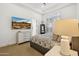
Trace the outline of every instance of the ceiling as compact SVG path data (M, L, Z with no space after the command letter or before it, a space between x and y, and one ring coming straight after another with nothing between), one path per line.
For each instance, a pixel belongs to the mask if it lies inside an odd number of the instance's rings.
M58 4L52 3L45 3L46 5L44 7L44 3L28 3L25 5L32 7L30 8L34 8L38 10L43 11L47 10L49 8L56 6Z
M19 3L21 4L17 4L19 5L23 7L23 6L26 7L27 7L32 10L36 12L41 13L43 14L51 11L52 9L52 11L57 9L60 8L64 7L65 6L69 5L69 3ZM44 4L45 4L45 5L44 6Z

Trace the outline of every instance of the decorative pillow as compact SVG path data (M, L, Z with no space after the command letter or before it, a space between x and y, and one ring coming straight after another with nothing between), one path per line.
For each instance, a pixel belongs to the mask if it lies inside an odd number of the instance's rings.
M53 40L56 41L57 41L57 40L59 36L60 35L53 34Z
M57 39L57 42L61 42L62 37L60 35Z

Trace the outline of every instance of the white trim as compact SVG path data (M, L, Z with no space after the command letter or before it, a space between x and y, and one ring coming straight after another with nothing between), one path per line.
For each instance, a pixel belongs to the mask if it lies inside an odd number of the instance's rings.
M62 2L61 5L57 7L54 9L53 7L49 8L47 8L47 9L43 11L37 10L36 9L31 7L26 4L28 3L24 4L26 3L18 3L17 5L17 3L14 5L20 6L24 8L28 8L30 10L35 12L39 14L45 14L56 11L57 10L70 6L75 4L72 3L70 4L71 3L67 4L69 3L62 5ZM46 11L47 10L49 11Z
M43 14L47 14L58 10L68 7L69 7L73 5L76 5L76 3L72 4L74 3L66 5L65 5L58 8L54 10L50 9L52 10L45 13Z

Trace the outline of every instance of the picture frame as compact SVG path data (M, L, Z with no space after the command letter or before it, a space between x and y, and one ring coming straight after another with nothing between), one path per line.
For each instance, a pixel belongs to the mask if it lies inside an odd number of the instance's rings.
M45 34L45 24L40 24L40 34Z
M32 19L28 18L23 18L15 16L13 16L11 17L12 21L12 29L31 29Z

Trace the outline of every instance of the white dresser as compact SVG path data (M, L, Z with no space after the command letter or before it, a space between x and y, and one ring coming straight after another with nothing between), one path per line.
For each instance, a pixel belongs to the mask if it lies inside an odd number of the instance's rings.
M28 41L30 41L31 37L31 31L27 30L29 31L18 31L17 36L17 42L18 44Z

